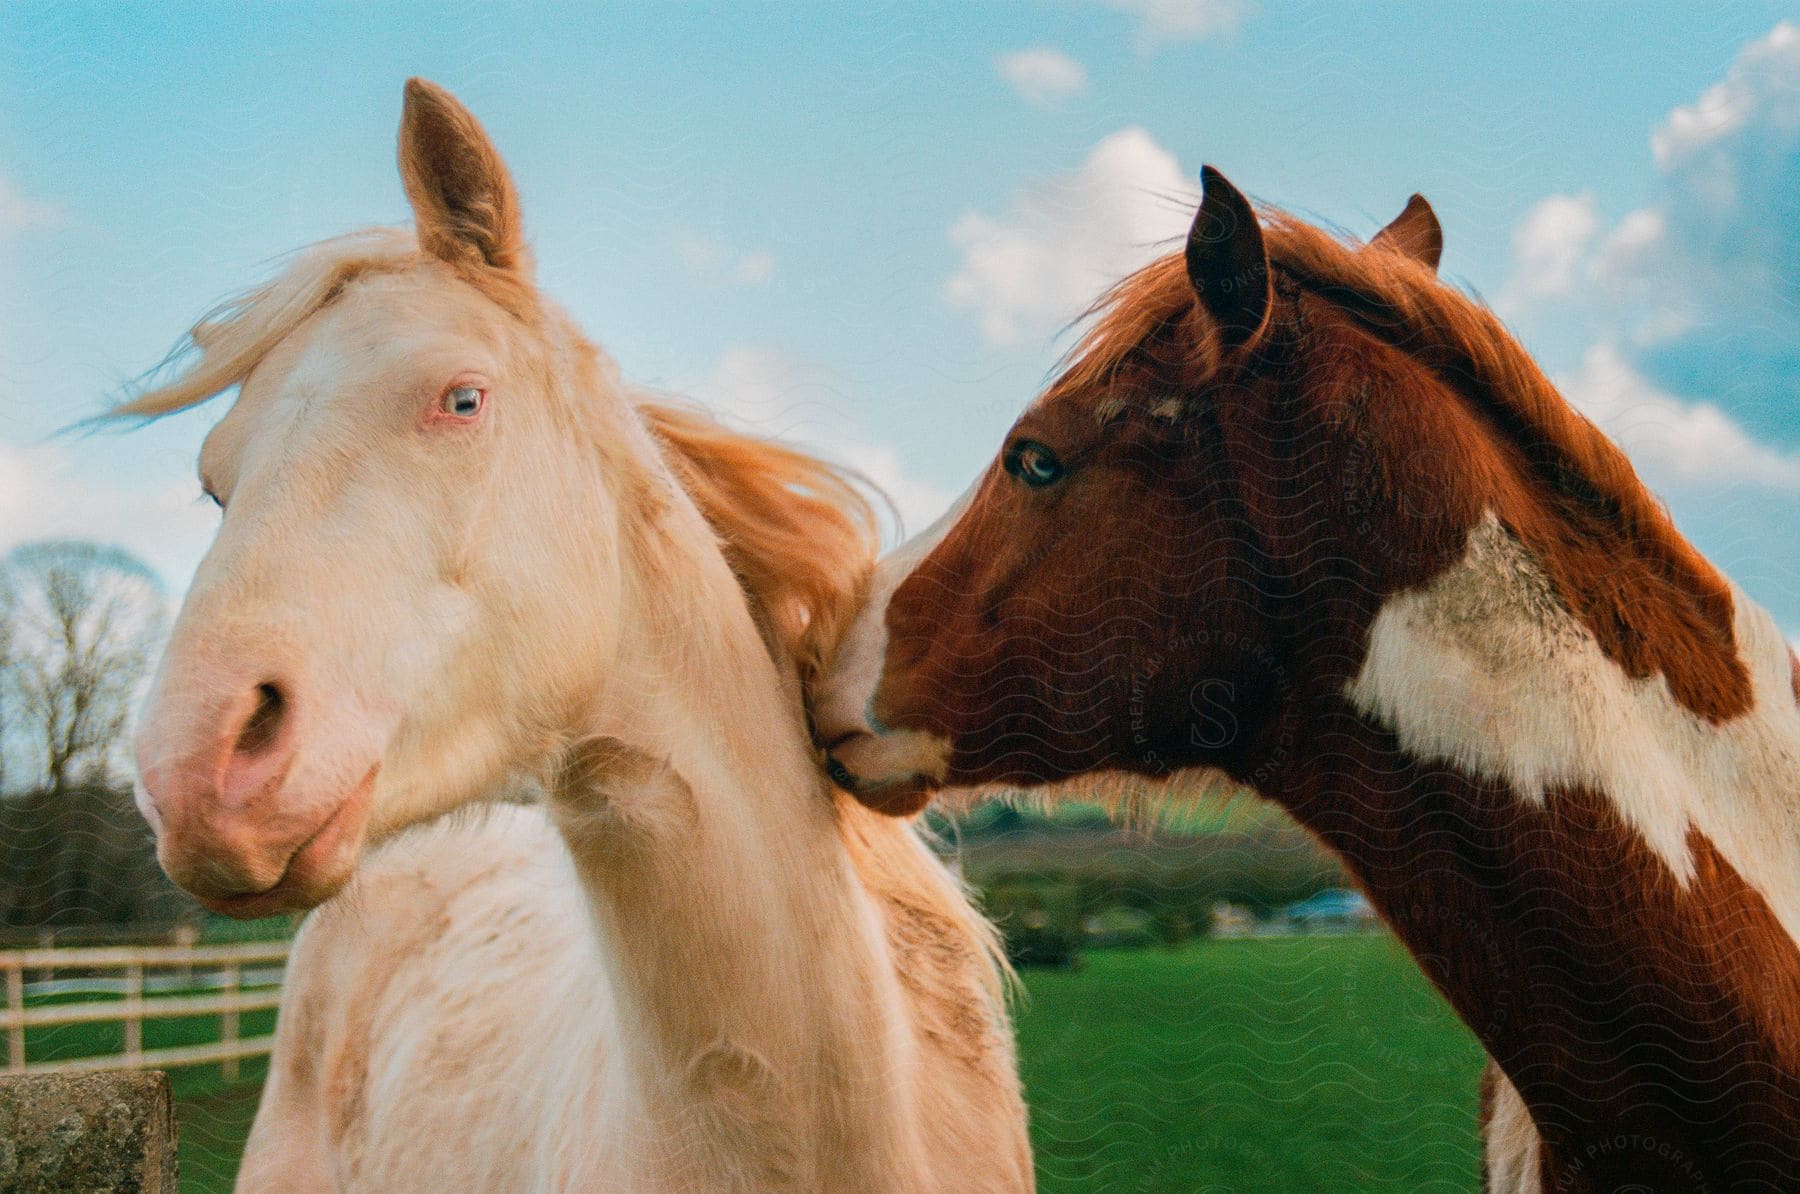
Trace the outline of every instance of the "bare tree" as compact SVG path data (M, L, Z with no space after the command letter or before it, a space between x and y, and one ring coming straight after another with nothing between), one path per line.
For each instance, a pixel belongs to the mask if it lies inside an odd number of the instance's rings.
M8 791L7 773L9 731L12 720L11 702L7 699L12 677L13 663L13 625L10 588L0 578L0 797Z
M0 614L8 658L0 680L0 728L25 764L25 781L58 793L78 784L103 784L119 775L125 760L125 739L132 708L162 640L166 619L165 602L155 575L145 564L119 548L63 539L17 547L0 562Z

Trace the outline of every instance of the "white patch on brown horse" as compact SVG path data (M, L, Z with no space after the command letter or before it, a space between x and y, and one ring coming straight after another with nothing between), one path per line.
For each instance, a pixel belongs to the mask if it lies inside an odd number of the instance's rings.
M1800 771L1800 711L1787 697L1787 646L1767 613L1735 591L1735 634L1756 693L1752 712L1715 726L1674 701L1662 676L1634 680L1603 654L1590 632L1565 611L1548 579L1519 543L1491 516L1472 531L1465 560L1424 587L1389 599L1371 629L1368 655L1346 694L1355 707L1396 734L1403 748L1420 759L1447 762L1474 775L1502 780L1524 799L1541 803L1555 787L1576 786L1604 793L1683 884L1695 877L1689 833L1704 834L1749 884L1764 896L1788 933L1800 940L1800 806L1794 790Z

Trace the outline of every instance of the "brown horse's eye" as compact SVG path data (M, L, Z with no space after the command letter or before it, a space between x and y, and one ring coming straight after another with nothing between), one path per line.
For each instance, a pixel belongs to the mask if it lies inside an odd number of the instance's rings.
M1003 461L1006 471L1029 487L1042 488L1052 485L1063 477L1066 470L1050 449L1035 441L1019 440L1009 447Z

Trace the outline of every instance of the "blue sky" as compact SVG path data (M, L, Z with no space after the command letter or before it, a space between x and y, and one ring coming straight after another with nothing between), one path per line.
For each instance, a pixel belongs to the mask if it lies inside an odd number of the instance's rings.
M191 476L207 410L126 435L56 436L162 357L193 317L312 239L407 216L392 160L402 79L423 73L457 92L486 122L518 178L543 282L637 380L701 395L748 421L831 449L888 485L915 526L979 469L1067 342L1057 332L1080 305L1187 223L1178 196L1210 160L1252 194L1367 235L1418 189L1431 198L1447 230L1446 274L1492 301L1575 400L1621 438L1685 529L1790 629L1800 631L1800 18L1795 5L1305 5L1229 0L1068 0L1035 5L843 6L319 6L10 4L0 7L0 547L45 534L77 533L120 540L182 588L215 521Z

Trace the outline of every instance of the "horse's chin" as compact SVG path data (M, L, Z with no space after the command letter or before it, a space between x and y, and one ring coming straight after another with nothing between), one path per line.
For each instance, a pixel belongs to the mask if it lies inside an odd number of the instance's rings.
M239 919L251 919L307 911L336 895L353 875L362 854L379 767L371 769L362 781L293 853L276 883L264 890L225 895L190 889L190 893L207 911Z
M306 879L285 877L278 887L268 892L220 898L195 897L196 901L209 912L237 919L248 920L306 912L325 902L340 891L355 870L353 865L341 874L322 882Z
M835 742L828 750L826 768L831 780L869 807L890 816L909 816L922 811L942 784L948 761L948 744L944 739L921 731L900 731L891 733L854 733Z

